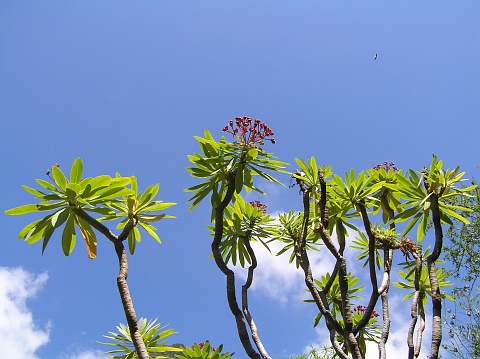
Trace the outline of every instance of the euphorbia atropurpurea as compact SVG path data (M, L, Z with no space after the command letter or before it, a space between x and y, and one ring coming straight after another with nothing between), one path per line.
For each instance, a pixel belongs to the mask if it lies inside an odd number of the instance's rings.
M427 294L431 297L432 329L430 359L438 358L442 332L441 323L441 299L446 296L439 289L448 284L437 266L443 243L442 225L452 224L452 218L468 223L458 212L468 210L450 204L453 197L467 194L475 187L458 187L465 174L458 169L443 169L443 162L434 155L429 165L420 171L398 169L394 163L387 161L358 173L353 168L342 176L334 173L331 166L319 166L315 157L305 160L295 158L297 169L288 173L285 169L288 165L264 150L266 140L274 144L273 131L259 120L246 117L237 117L224 127L223 132L233 135L233 142L223 137L217 141L207 129L202 137L196 136L201 152L188 156L192 166L186 169L202 182L185 190L192 193L190 210L194 208L205 198L210 198L211 207L212 255L218 267L226 276L228 304L235 319L240 340L249 358L270 358L248 308L248 292L253 280L253 273L258 264L251 242L259 241L268 248L270 242L278 241L285 245L276 255L290 253L290 262L303 270L306 290L319 311L314 321L315 327L323 319L334 351L339 358L365 358L366 341L378 342L379 358L387 358L386 344L390 330L389 292L394 252L400 250L400 255L405 257L404 268L409 268L416 291L412 296L411 325L406 337L410 359L419 353L422 340L413 341L418 315L423 315L423 307L415 304ZM274 175L290 175L284 182L294 182L299 190L303 211L290 211L273 219L266 212L266 207L259 202L248 203L243 199L244 191L265 193L255 185L254 179L257 175L270 182L281 183ZM314 273L310 263L310 253L313 249L334 258L335 264L329 273ZM248 277L242 288L242 306L238 305L235 287L235 273L229 265L248 267ZM348 270L361 262L367 268L368 280L357 287L359 279ZM428 275L429 286L420 286L420 272ZM352 263L347 261L348 251L357 251L357 259ZM350 234L357 236L353 242L347 242L346 237ZM421 338L423 329L421 322L416 334ZM377 306L381 317L381 327L377 322ZM432 226L433 238L425 235ZM414 239L406 236L415 229ZM251 344L250 334L256 347Z
M118 174L114 177L103 175L95 177L82 178L83 170L83 161L78 157L72 165L68 179L56 163L46 174L49 180L37 179L36 183L43 188L39 190L26 186L22 186L24 190L33 195L36 203L24 205L4 212L10 215L20 215L32 213L47 213L45 217L38 219L24 227L17 236L31 245L43 239L42 252L44 252L55 231L62 226L61 243L65 256L70 255L76 246L77 227L86 244L88 257L92 259L96 258L97 239L94 229L104 235L113 245L119 261L119 274L117 278L117 284L132 340L139 359L148 359L149 357L139 329L136 315L126 279L128 274L128 260L123 242L127 240L130 253L134 253L136 243L140 241L139 226L160 243L160 239L151 223L162 219L172 217L160 212L176 204L153 199L159 191L159 184L149 186L144 192L138 192L136 177L123 177ZM116 228L122 232L116 236L103 222L108 220L120 220Z

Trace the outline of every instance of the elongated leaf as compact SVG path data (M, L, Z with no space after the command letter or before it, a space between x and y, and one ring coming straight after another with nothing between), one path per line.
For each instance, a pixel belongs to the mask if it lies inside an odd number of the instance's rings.
M85 241L87 250L87 254L90 259L95 259L97 254L96 251L97 246L97 242L95 233L88 222L79 217L75 216L82 235Z
M53 191L57 191L57 188L52 184L51 183L41 179L36 179L35 181L40 185L46 189Z
M70 183L78 183L81 181L83 172L83 163L81 159L77 157L73 163L71 168L70 175Z
M75 246L76 242L75 224L74 215L70 213L66 222L63 233L62 234L62 248L65 255L68 256L71 254Z
M42 246L42 256L50 239L54 232L55 228L49 228L46 232L45 231L44 238Z
M421 220L417 229L417 240L420 244L421 243L425 235L427 230L427 226L429 217L428 218L429 211L424 211L423 213L421 212L422 213Z
M32 229L42 221L42 219L40 219L30 223L23 228L18 235L17 239L24 239Z
M237 169L236 171L235 180L235 192L239 194L242 191L243 187L243 174L244 168L241 164Z
M27 192L33 195L38 198L44 198L44 197L46 194L37 190L24 185L22 185L22 188Z
M65 191L67 180L65 176L62 171L58 167L54 166L53 168L52 166L52 175L54 180L57 185L61 190Z
M450 209L450 208L454 206L441 206L440 209L443 212L447 215L456 219L467 225L471 224L470 223L468 220L456 212Z
M153 222L158 221L162 219L167 215L164 214L161 214L157 215L140 215L139 218L139 222L145 222L143 223L149 222Z
M64 208L59 210L53 214L50 220L53 228L57 228L63 224L67 219L69 214L69 210L68 208Z
M402 233L402 237L406 235L414 226L422 216L423 214L423 212L420 212L415 215L406 227Z
M154 201L150 203L144 207L140 207L138 211L145 212L160 211L171 207L177 204L173 202Z
M139 222L140 226L151 236L159 243L161 244L161 241L159 237L156 233L155 231L155 227L152 226L147 223L145 223Z
M151 201L157 194L159 189L159 184L155 184L157 185L152 185L148 187L144 193L140 195L138 199L139 204L139 208L140 207Z
M4 213L8 215L21 215L34 212L39 212L38 205L34 204L26 204L28 205L24 205L7 210Z

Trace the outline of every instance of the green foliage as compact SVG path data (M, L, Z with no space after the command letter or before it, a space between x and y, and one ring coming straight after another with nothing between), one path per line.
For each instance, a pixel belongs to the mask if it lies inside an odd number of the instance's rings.
M219 246L223 257L226 263L232 262L233 266L239 262L242 267L245 267L246 263L251 264L251 258L246 245L246 241L259 241L270 251L266 241L271 237L274 230L273 219L261 209L250 203L245 202L240 194L234 194L234 203L225 209L223 230L224 228L224 238ZM213 236L214 227L209 227Z
M342 302L341 293L338 274L333 281L331 286L326 294L327 300L329 307L331 304L331 311L334 317L341 315ZM359 293L365 288L361 285L357 286L359 279L350 273L347 274L348 284L348 292L350 299L360 298ZM329 281L330 281L331 277L330 273L325 274L327 275L322 276L320 280L314 280L318 290L325 290ZM314 320L314 326L316 327L322 317L322 313L318 313ZM305 302L310 303L315 302L312 300L302 300Z
M471 358L476 358L480 357L480 289L478 285L472 286L466 285L463 287L456 286L452 292L455 298L455 308L446 310L444 323L448 329L448 335L450 339L450 343L441 346L457 357L464 359Z
M470 224L465 224L456 220L446 233L449 242L445 249L447 259L454 266L451 273L457 280L451 295L456 299L453 308L447 310L444 323L449 330L450 343L442 346L450 352L461 359L480 357L480 287L476 284L480 274L480 192L477 186L470 195L460 196L452 200L452 204L467 208L468 212L461 211L460 214L469 220ZM477 181L472 181L471 185L478 185Z
M159 243L162 243L156 232L156 228L150 223L158 221L164 218L176 218L165 214L155 214L151 212L164 211L177 203L170 202L164 202L160 200L153 200L159 191L160 184L151 185L143 192L138 192L138 185L135 177L131 177L131 186L133 193L128 196L123 196L123 201L113 202L109 205L117 211L100 219L101 220L112 220L121 219L117 226L117 229L124 228L131 219ZM136 243L141 241L141 234L136 226L128 235L128 244L130 253L134 254Z
M176 358L181 359L229 359L235 354L227 352L222 353L223 345L221 345L217 348L213 348L208 340L207 342L198 344L196 343L191 347L184 347L182 354L175 354Z
M304 354L289 357L289 359L331 359L333 358L337 355L332 347L325 346L319 349L315 348L312 346L308 352Z
M278 222L275 230L273 239L270 241L275 241L275 240L283 242L285 245L276 255L278 256L290 251L289 263L291 263L295 260L296 267L299 268L300 262L296 254L298 250L298 244L301 236L303 217L301 212L295 212L291 210L287 213L279 214ZM310 225L309 227L306 239L305 249L319 251L318 246L323 243L318 242L319 237L315 235L315 234Z
M148 223L164 218L165 214L151 214L149 212L163 210L175 204L173 203L164 203L160 201L151 201L158 191L158 185L150 186L145 193L137 195L137 185L135 177L112 177L105 175L94 177L82 178L83 170L83 164L81 159L77 158L72 165L68 179L56 164L47 174L51 182L40 179L35 180L43 189L39 190L26 186L22 186L24 190L33 195L38 203L24 205L4 211L9 215L22 215L32 213L49 213L44 217L29 224L20 231L18 238L23 239L30 244L36 243L43 238L42 254L56 229L63 226L62 238L61 244L65 255L70 255L75 248L77 235L77 227L85 241L89 258L95 258L97 239L91 223L78 214L78 210L103 215L103 221L125 217L121 223L120 227L124 227L129 220L133 220L159 241L153 227ZM131 232L133 240L129 240L130 250L133 254L135 241L140 239L137 227Z
M145 344L148 353L151 357L160 358L169 358L166 356L158 353L171 352L182 352L182 348L171 347L166 345L167 341L166 338L177 333L172 329L162 330L166 327L161 327L161 323L156 323L157 319L147 321L147 318L140 318L138 321L139 332ZM109 335L104 335L104 337L113 341L109 343L99 342L98 343L109 346L119 348L105 352L105 354L120 354L118 355L111 355L110 358L117 359L138 359L138 356L135 350L129 327L121 323L116 327L119 332L109 332Z
M413 274L412 276L413 270L406 272L401 270L397 272L404 280L400 282L393 282L394 286L398 288L407 289L412 290L402 300L406 300L412 297L415 293L415 279ZM419 283L419 289L421 293L422 297L422 303L424 307L427 303L427 296L425 295L431 296L431 286L428 273L428 268L423 264L420 272ZM441 268L436 268L437 277L439 284L439 288L445 288L454 285L447 280L449 275L448 272ZM446 298L450 300L454 300L452 297L446 294L441 294Z
M431 195L434 193L438 196L439 200L440 220L446 224L453 224L452 219L458 220L468 225L469 221L457 212L459 211L467 211L470 209L460 206L452 205L452 200L460 195L467 193L476 187L474 186L463 188L457 188L456 185L461 182L465 172L459 172L459 166L452 170L443 170L443 161L439 161L435 155L428 170L425 168L420 175L410 169L408 177L398 176L399 186L399 190L404 201L399 207L403 210L393 219L397 222L409 221L401 236L404 236L419 222L417 229L417 239L419 243L423 240L426 232L430 216Z
M355 238L352 242L351 248L356 249L361 251L356 257L358 261L363 261L363 267L367 266L369 262L369 241L363 232L358 232L359 236ZM379 269L383 261L381 255L379 251L382 247L377 241L375 249L375 256L376 264Z
M193 192L193 196L189 200L191 203L190 210L196 207L206 196L211 195L211 202L213 210L220 203L226 191L227 185L229 181L235 181L235 192L239 194L244 187L248 191L254 190L260 193L265 194L261 190L256 187L253 182L253 176L258 175L269 181L279 183L281 183L264 170L281 172L287 163L276 160L273 154L266 152L261 148L252 143L229 142L223 136L219 141L215 141L209 131L205 129L203 138L195 135L203 154L196 153L188 156L189 161L194 165L187 168L193 177L202 179L204 182L186 189L187 192Z

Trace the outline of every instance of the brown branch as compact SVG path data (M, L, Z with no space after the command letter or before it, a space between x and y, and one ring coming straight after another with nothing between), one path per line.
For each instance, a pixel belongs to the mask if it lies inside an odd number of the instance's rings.
M135 349L138 355L139 359L149 359L149 356L138 327L137 319L129 289L127 282L128 272L128 264L126 252L122 241L118 240L115 243L115 248L119 262L119 268L120 266L119 274L117 278L117 286L119 291L130 332Z
M304 186L303 182L297 181L301 188L303 203L303 211L302 232L297 245L298 251L297 255L300 259L300 264L304 273L304 277L305 283L311 294L319 310L325 318L326 325L330 333L331 342L337 354L342 358L349 358L338 343L336 337L336 333L346 337L345 331L341 326L339 322L335 319L330 311L325 291L318 291L314 283L311 267L306 249L306 239L308 231L309 218L310 214L310 189ZM337 259L337 263L342 257L335 247L324 227L322 222L320 230L320 234L326 246L334 255ZM347 288L348 290L348 281Z
M412 302L411 307L411 321L408 332L407 336L408 354L408 359L413 359L416 351L413 340L414 332L417 323L418 317L418 313L419 303L423 298L420 289L420 284L419 284L422 265L422 258L417 252L413 251L411 253L414 257L416 261L415 266L415 274L414 281L415 291Z
M128 273L128 261L123 242L134 227L136 223L133 219L128 222L119 237L114 234L104 225L79 207L70 207L73 212L79 217L83 219L102 234L114 244L119 263L119 274L117 277L117 286L124 310L127 322L135 349L138 355L139 359L149 359L149 356L138 327L137 319L127 281Z
M418 310L420 319L419 327L417 331L417 336L414 354L415 358L418 358L421 350L423 334L425 327L425 313L422 301L423 301L423 296L426 295L422 292L419 298L418 306Z
M353 331L355 335L363 328L367 325L372 315L375 306L377 302L380 295L377 280L375 266L376 240L375 235L372 233L371 226L365 206L363 202L357 204L357 208L360 212L363 222L365 230L369 239L369 272L372 290L368 306L359 322L358 322Z
M433 192L430 197L430 203L432 214L432 219L435 235L435 243L431 254L427 259L427 267L429 274L432 302L432 336L430 353L428 359L434 359L438 358L439 351L442 338L442 325L441 316L442 300L437 275L435 262L439 257L442 250L443 240L443 233L440 218L440 213L438 199L439 198L437 194Z
M254 252L251 246L250 241L250 232L245 239L245 245L248 253L249 253L252 263L248 270L248 274L246 282L242 287L242 309L246 320L250 328L251 334L254 342L261 355L263 359L271 359L264 347L259 335L258 330L249 310L248 303L248 290L251 286L253 279L254 271L257 266L257 260Z
M386 345L389 336L391 323L389 313L389 306L388 293L390 285L391 270L393 259L393 250L384 244L383 253L383 265L384 273L382 282L379 288L379 293L381 293L382 309L382 316L383 320L382 331L378 344L379 352L379 359L386 359ZM389 220L392 221L394 217L394 212L389 204L385 193L382 193L380 197L381 204L387 213ZM395 223L391 222L390 229L395 229Z
M94 228L102 234L113 243L119 238L109 230L104 224L100 222L96 219L91 216L85 211L82 208L71 206L70 209L74 214L83 219L88 223Z
M235 189L235 172L229 174L227 182L227 190L223 200L217 206L215 209L215 225L214 238L211 245L212 253L217 266L225 275L227 284L226 290L229 307L236 320L237 330L240 340L248 356L253 359L261 359L260 354L256 352L251 343L242 312L239 307L236 297L235 280L235 275L233 271L229 269L222 256L219 246L223 237L223 223L224 211L232 199Z

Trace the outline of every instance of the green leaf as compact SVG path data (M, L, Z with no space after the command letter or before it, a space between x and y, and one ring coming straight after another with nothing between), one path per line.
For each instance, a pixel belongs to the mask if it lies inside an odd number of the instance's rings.
M156 196L159 190L159 184L155 184L157 185L150 185L143 194L142 194L138 196L138 200L139 204L138 203L138 208L140 208L143 206Z
M80 186L76 183L73 184L69 183L68 183L65 190L66 192L68 201L72 204L76 203L76 199L79 189L80 191Z
M64 208L59 210L53 214L50 220L53 228L57 228L61 226L67 219L69 215L69 210L68 208Z
M151 236L159 243L161 244L161 241L159 237L156 233L155 231L155 227L147 223L145 223L139 222L140 226Z
M43 219L40 219L30 223L23 228L18 235L17 239L24 239L33 228L39 224L42 220Z
M441 206L440 209L443 212L447 215L456 219L467 225L471 224L470 223L467 219L462 216L454 211L451 210L445 206Z
M159 211L169 208L177 204L173 202L153 201L155 202L151 202L146 206L142 208L141 207L142 212L146 212Z
M137 227L134 227L133 230L130 231L128 238L129 251L132 256L135 252L136 242L140 242L141 238L141 235Z
M258 149L254 148L252 149L250 149L247 154L252 160L255 160L258 156Z
M53 228L50 222L51 215L45 217L26 235L25 239L28 244L32 244L38 241L43 237L44 237L45 232L52 230Z
M81 181L83 172L83 163L81 159L77 158L72 165L70 173L70 183L78 183Z
M61 190L65 191L67 180L65 176L61 170L57 166L53 166L52 169L52 175L54 180L57 185Z
M46 197L46 194L37 190L24 185L22 185L22 188L27 192L33 195L38 198L44 198L45 195Z
M74 216L70 213L69 214L64 230L62 234L62 248L65 255L68 256L71 254L75 246L76 242L75 224L74 220Z
M235 189L236 193L240 193L242 191L243 187L243 173L244 167L240 165L237 169L236 171L235 180Z
M44 240L42 246L42 256L44 252L49 241L51 237L54 232L54 228L50 228L45 232L44 236Z
M92 259L96 258L96 252L97 242L95 233L89 223L79 217L76 217L82 236L84 239L87 249L87 254L90 259Z
M418 212L409 223L404 230L401 235L402 237L406 235L414 226L422 216L423 214L422 212Z
M41 179L36 179L35 181L40 185L46 189L53 191L57 191L57 188L52 184L51 183Z
M38 205L34 204L26 204L28 205L24 205L7 210L4 213L8 215L21 215L29 213L36 212L40 211L38 207Z

